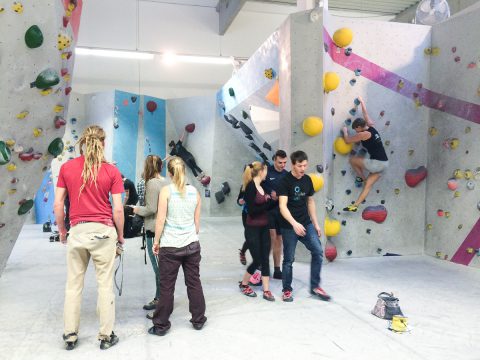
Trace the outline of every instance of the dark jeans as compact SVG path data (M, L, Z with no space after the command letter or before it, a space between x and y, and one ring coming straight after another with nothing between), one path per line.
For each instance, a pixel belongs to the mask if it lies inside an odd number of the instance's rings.
M270 239L268 226L255 227L246 225L246 233L248 246L253 259L253 262L248 266L247 271L249 274L253 274L260 266L261 268L262 276L270 276L269 258L270 252L271 241Z
M282 267L283 277L282 281L283 283L283 291L292 291L292 267L294 260L296 246L298 241L302 242L311 253L311 263L310 286L310 291L320 285L320 275L323 258L323 249L317 233L312 223L306 226L306 235L303 237L298 236L293 229L286 229L282 228L281 231L283 238L283 249L284 255Z
M198 167L194 158L193 157L191 158L187 158L185 162L189 166L195 177L197 177L199 173L202 173L202 169Z
M160 297L155 311L153 315L153 323L158 330L168 330L171 325L169 318L173 310L175 285L180 265L183 269L189 302L189 310L192 315L190 322L193 324L202 324L206 322L205 312L206 306L202 287L200 279L199 267L201 258L199 241L196 241L186 246L181 248L166 247L160 248L158 259L160 275Z

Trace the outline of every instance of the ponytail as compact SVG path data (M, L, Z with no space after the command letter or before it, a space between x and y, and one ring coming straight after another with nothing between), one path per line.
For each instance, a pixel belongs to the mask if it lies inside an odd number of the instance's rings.
M177 156L173 156L168 163L167 167L168 171L172 176L172 181L175 186L180 193L185 197L186 185L185 164L183 160Z
M245 169L242 178L242 191L246 191L245 190L249 182L251 182L254 177L256 177L265 166L266 165L258 161L256 161L249 164L245 167Z

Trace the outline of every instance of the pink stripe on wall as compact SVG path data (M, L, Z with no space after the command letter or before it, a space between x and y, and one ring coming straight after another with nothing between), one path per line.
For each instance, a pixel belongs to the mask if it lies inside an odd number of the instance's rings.
M324 28L324 41L328 47L328 52L333 61L342 66L353 71L357 69L361 69L361 76L413 100L414 102L416 96L424 106L456 116L476 123L480 123L480 105L458 99L432 91L423 87L418 88L417 84L394 73L387 70L352 52L350 56L346 56L343 49L337 53L337 47L328 33ZM399 82L403 82L403 87L398 86Z
M480 248L480 219L479 219L458 249L452 258L451 261L459 264L468 265L476 255L475 253L471 254L467 253L467 248L471 248L476 249Z
M77 5L75 9L72 13L72 15L70 19L70 24L71 24L74 35L75 43L78 39L78 35L80 23L81 14L82 12L83 0L77 0ZM63 0L65 9L67 8L67 7L70 2L70 0Z

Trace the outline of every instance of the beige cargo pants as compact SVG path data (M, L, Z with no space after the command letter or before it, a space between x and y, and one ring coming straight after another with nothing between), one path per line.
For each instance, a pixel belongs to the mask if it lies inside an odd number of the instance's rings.
M99 339L106 339L110 337L114 326L115 316L115 297L113 289L114 264L116 253L117 232L115 228L100 223L90 222L76 225L70 229L67 244L67 279L65 293L64 316L64 334L78 334L80 319L80 313L85 274L91 257L95 267L98 293L97 302L97 313L100 322ZM67 341L76 341L77 335L68 337Z

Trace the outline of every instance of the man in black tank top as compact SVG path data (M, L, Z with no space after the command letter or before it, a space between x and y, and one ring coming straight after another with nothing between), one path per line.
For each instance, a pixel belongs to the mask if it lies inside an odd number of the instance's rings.
M367 150L369 157L367 158L355 155L350 158L350 163L357 175L356 180L357 183L364 183L364 187L358 198L353 204L349 205L342 210L356 213L359 206L366 198L375 182L381 177L381 173L388 167L388 159L382 141L378 132L374 127L374 122L368 115L366 107L362 98L358 96L364 118L358 118L353 121L352 127L357 133L353 136L349 136L347 127L343 127L343 135L344 139L347 144L361 142L363 147ZM366 178L363 170L370 172Z

